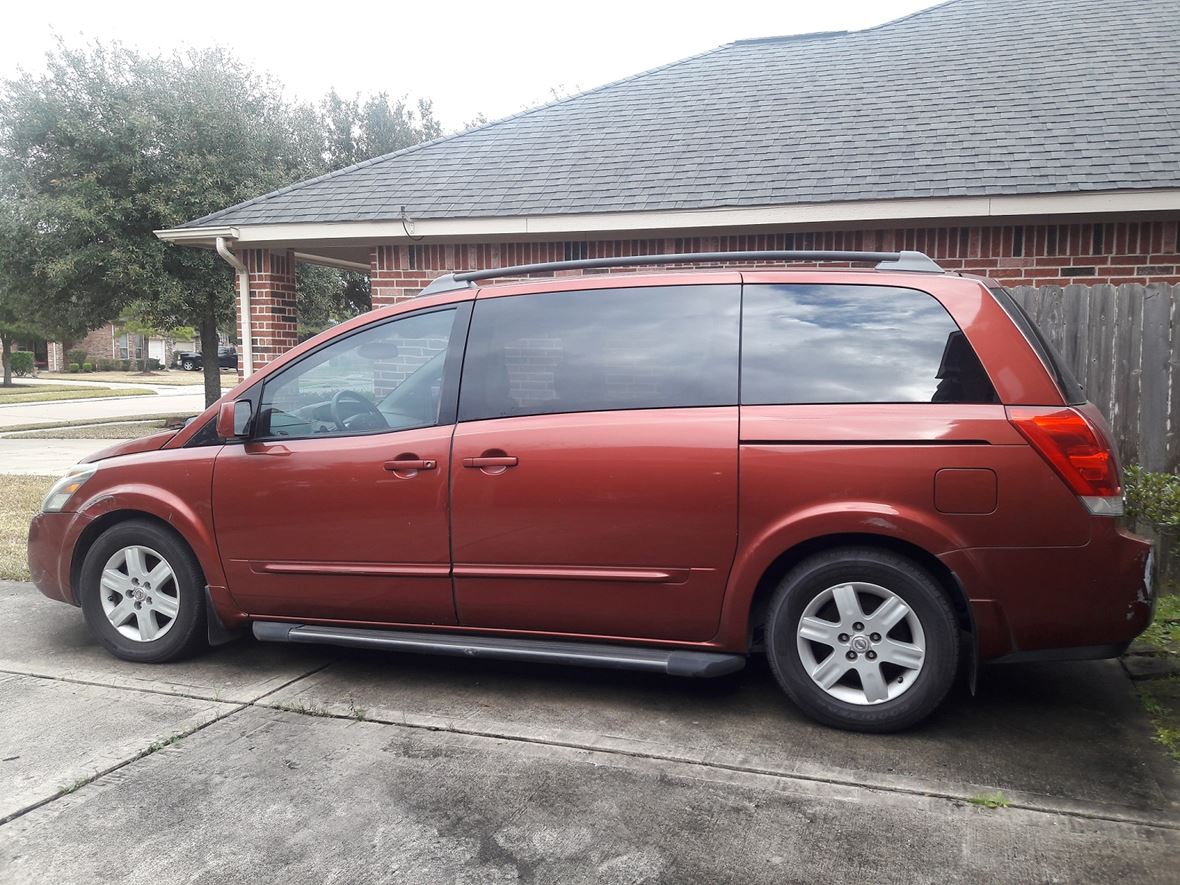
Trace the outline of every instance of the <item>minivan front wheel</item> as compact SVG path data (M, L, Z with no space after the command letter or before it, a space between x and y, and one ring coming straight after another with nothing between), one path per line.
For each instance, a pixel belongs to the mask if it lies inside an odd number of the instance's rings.
M205 641L204 579L196 559L186 544L169 530L147 521L132 520L112 526L93 543L83 562L78 590L84 615L92 634L113 654L125 660L141 662L163 662L183 657L199 649Z
M846 548L822 553L801 562L782 581L770 603L766 628L767 652L775 676L788 695L808 714L824 724L857 731L884 732L906 728L925 718L940 704L953 682L958 660L958 628L948 600L931 576L912 561L891 552L870 548Z

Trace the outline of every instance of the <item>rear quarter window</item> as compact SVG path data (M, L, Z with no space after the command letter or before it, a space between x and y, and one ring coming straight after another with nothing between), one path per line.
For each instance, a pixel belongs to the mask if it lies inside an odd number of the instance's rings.
M1036 352L1053 377L1066 403L1078 406L1086 401L1085 391L1064 358L1050 340L1044 335L1021 305L1014 299L1009 291L1001 287L994 287L990 291Z
M747 285L743 292L741 392L742 404L877 403L997 403L993 386L971 345L942 305L931 295L917 290L885 286L784 284L780 285Z

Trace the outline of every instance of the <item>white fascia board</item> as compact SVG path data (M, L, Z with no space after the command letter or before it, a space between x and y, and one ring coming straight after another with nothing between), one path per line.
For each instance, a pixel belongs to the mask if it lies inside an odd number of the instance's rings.
M161 240L181 244L196 242L204 243L206 241L211 244L219 237L227 239L238 239L240 234L238 227L206 227L204 228L181 228L157 230L152 232Z
M815 227L829 224L982 221L1022 217L1078 216L1151 212L1180 212L1180 188L1051 194L966 197L940 197L900 200L852 201L785 206L727 208L694 210L453 219L420 219L411 221L408 230L401 220L379 221L284 223L239 225L235 228L199 228L158 231L156 235L167 241L197 245L233 229L239 245L314 242L321 245L449 239L559 238L571 234L635 235L645 232L683 232L774 227Z

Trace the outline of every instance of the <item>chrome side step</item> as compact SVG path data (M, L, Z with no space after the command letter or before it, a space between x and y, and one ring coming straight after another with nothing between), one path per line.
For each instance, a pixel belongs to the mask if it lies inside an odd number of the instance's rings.
M352 628L257 621L253 623L253 636L262 641L308 643L382 649L440 655L549 663L602 668L640 670L670 675L702 678L722 676L743 669L746 661L744 656L734 654L600 644L505 638L486 636L433 634L360 628Z

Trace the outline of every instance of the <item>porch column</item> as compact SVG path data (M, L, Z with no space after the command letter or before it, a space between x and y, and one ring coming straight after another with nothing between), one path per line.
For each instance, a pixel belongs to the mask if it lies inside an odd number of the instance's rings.
M239 253L249 272L251 309L250 313L253 350L253 368L257 370L297 344L297 337L295 258L291 250L275 251L260 249L248 249ZM241 330L239 329L239 356L241 352Z
M414 296L438 276L452 269L455 247L432 246L418 249L411 256L412 247L401 245L379 245L370 248L370 280L372 308L376 309L398 303ZM423 252L435 261L417 260L424 257Z

